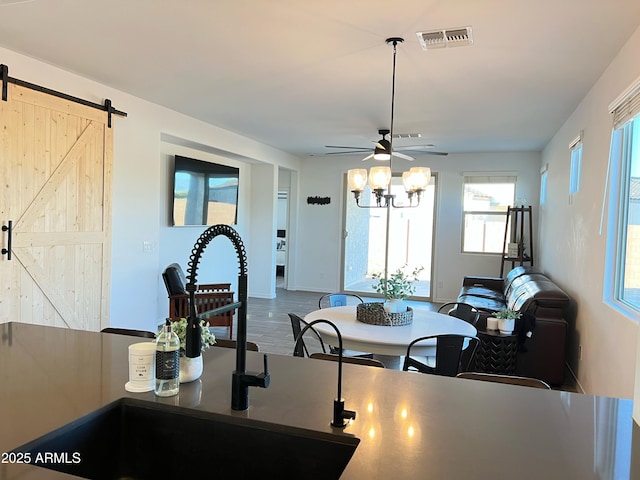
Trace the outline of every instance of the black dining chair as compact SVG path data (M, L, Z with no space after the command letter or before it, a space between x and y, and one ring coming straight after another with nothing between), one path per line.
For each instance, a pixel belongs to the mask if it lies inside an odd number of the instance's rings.
M347 357L343 356L342 359L343 363L347 363L359 365L369 366L381 368L385 368L385 365L381 361L374 359L370 358L356 357ZM336 354L326 353L312 353L308 358L330 361L338 361L340 356Z
M335 293L330 293L322 295L319 300L318 305L319 309L325 308L343 306L358 304L364 302L360 296L356 294L340 292Z
M535 378L510 375L486 373L474 372L461 372L455 377L465 379L478 380L488 382L508 384L522 386L551 390L551 386L542 380Z
M300 336L302 329L308 325L308 323L300 317L293 313L289 313L295 346L294 349L293 356L302 357L309 357L310 355L303 338L298 339ZM322 353L326 353L326 348L322 339L318 331L313 327L308 328L316 338L318 340Z
M408 346L403 366L403 371L414 371L431 374L454 377L459 373L468 370L478 345L479 341L477 337L472 337L464 335L452 334L443 334L441 335L427 336L414 339ZM413 357L412 356L412 349L418 342L435 338L436 342L436 348L435 365L431 366Z
M152 332L148 331L131 329L114 327L106 327L101 330L101 333L105 333L125 335L141 337L146 338L155 338L156 334Z
M216 338L215 343L212 345L215 347L219 347L237 349L237 340L224 339ZM257 343L250 341L246 341L247 351L253 351L258 352L260 351L259 346Z
M460 302L449 302L444 304L438 309L438 313L443 313L464 320L475 327L480 317L480 313L478 309L469 304Z
M339 292L337 293L330 293L322 295L319 300L318 305L320 309L326 308L360 304L365 302L359 295L350 293ZM343 351L343 355L348 356L368 358L372 358L373 357L372 353L352 351ZM331 353L338 354L338 348L333 346L329 346Z

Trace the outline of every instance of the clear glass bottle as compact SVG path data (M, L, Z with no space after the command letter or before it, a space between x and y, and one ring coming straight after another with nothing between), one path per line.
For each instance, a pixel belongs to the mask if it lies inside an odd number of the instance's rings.
M156 340L156 365L155 394L164 397L172 396L178 394L179 390L179 357L180 341L177 335L172 329L171 320L167 319L163 330Z

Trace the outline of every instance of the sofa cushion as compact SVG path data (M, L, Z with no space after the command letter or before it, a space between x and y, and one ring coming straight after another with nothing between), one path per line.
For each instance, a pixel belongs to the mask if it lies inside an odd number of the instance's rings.
M559 309L563 309L569 305L569 296L555 284L545 277L544 279L538 279L523 284L512 290L507 300L507 305L514 310L533 311L540 307Z
M539 281L548 281L547 277L540 273L527 273L519 276L513 280L505 291L505 303L512 303L512 295L516 297L520 295L522 287Z
M465 286L460 290L459 296L463 296L466 295L474 297L490 299L500 301L504 303L505 298L503 293L498 291L493 290L480 286Z
M538 268L531 266L519 266L514 268L508 272L504 279L503 294L507 295L513 283L518 279L524 276L534 274L543 274Z
M467 303L475 307L479 310L487 312L495 312L500 310L506 306L503 301L495 299L472 296L473 295L460 295L458 298L458 302Z

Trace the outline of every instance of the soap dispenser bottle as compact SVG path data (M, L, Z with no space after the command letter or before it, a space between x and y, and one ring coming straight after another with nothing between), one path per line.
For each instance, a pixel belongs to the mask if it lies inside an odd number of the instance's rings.
M180 341L178 336L172 329L171 320L167 318L163 330L158 337L156 341L156 363L155 394L162 397L172 396L178 394L179 390L179 357Z

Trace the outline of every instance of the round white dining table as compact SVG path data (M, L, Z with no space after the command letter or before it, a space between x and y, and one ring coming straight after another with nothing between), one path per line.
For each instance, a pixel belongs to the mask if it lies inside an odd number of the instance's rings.
M345 306L326 308L313 311L303 318L307 322L322 319L328 320L335 324L341 333L343 344L343 349L347 349L373 353L379 355L400 357L406 355L406 351L410 342L419 337L446 334L457 334L469 336L477 336L476 328L464 320L424 309L413 308L413 321L410 325L402 326L381 326L361 322L356 319L356 305ZM324 342L338 348L337 334L331 326L325 323L318 323L313 326L320 334ZM424 356L435 356L436 339L430 339L416 344L412 349L412 354Z

